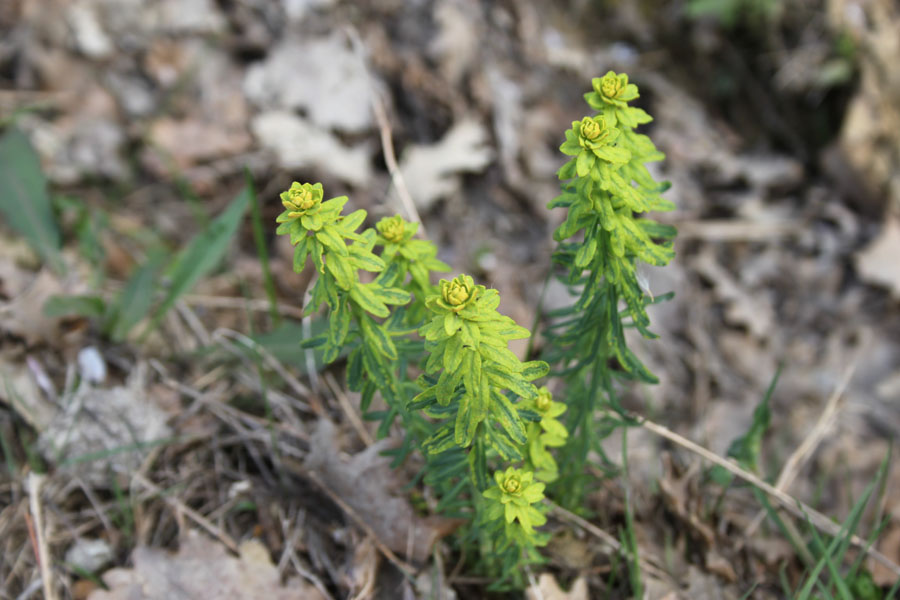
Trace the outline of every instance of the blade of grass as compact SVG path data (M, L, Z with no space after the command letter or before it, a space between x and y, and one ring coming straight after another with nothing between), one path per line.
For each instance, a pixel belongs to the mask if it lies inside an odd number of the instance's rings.
M91 295L54 295L47 299L43 307L43 315L50 317L59 317L72 315L76 315L91 318L96 318L102 316L106 309L106 304L102 297Z
M631 489L629 478L627 447L627 426L622 426L622 476L625 493L625 530L623 534L622 546L626 551L626 556L633 597L638 598L643 598L643 589L638 549L634 524Z
M900 592L900 578L898 578L890 589L887 594L884 598L884 600L892 600L896 597L898 592Z
M245 172L246 188L250 196L251 218L253 235L262 270L264 287L270 304L270 315L275 326L280 323L281 317L279 312L275 284L271 272L267 247L264 233L265 229L262 221L261 210L259 199L255 192L252 176L248 168Z
M15 477L19 471L19 466L13 451L13 447L8 439L7 434L12 434L13 425L12 420L3 414L0 420L0 449L3 453L5 463L11 479Z
M172 282L167 294L151 321L143 331L140 338L142 342L158 325L168 311L182 295L186 293L196 284L198 280L213 270L223 257L231 240L239 226L250 198L250 191L245 187L228 206L224 212L215 219L191 241L187 247L180 251L166 271Z
M757 488L753 487L752 491L757 500L763 507L766 513L789 542L807 568L812 568L816 562L813 556L800 538L796 528L787 524L771 503L768 497L762 491Z
M12 128L0 137L0 211L10 225L26 238L28 242L39 254L47 262L58 272L63 272L64 266L59 251L61 240L60 234L47 191L47 183L40 166L39 157L23 133L16 129Z
M836 586L842 600L854 600L852 595L844 580L843 576L838 570L831 556L831 553L826 550L822 557L825 562L826 567L831 577L833 585ZM813 525L808 520L808 524L815 542L819 548L825 548L825 543L821 536ZM842 560L843 556L841 555L837 557L839 563Z
M130 331L150 312L154 298L157 275L167 255L161 248L150 253L145 262L131 275L122 291L116 299L111 312L107 317L106 327L112 339L118 342L124 341Z
M836 554L840 561L850 545L850 540L858 527L865 507L880 479L885 476L888 463L889 454L882 462L877 478L867 486L861 497L852 508L848 517L813 569L804 585L794 600L808 600L819 578L819 573L827 566L831 556ZM811 524L808 514L806 514L807 522Z

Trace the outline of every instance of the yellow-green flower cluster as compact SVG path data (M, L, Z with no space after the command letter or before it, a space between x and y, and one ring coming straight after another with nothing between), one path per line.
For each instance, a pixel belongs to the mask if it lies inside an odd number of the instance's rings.
M472 277L462 274L450 281L442 279L439 283L440 296L430 298L430 304L452 312L458 314L474 305L476 301L484 292L486 288L481 285L476 285Z
M605 116L609 121L609 125L619 125L629 128L633 128L653 120L645 111L639 108L628 106L629 102L639 98L638 87L628 81L627 73L618 74L610 70L602 77L592 79L592 91L585 94L584 98L591 107Z
M379 241L385 244L400 244L410 239L414 234L418 225L415 223L408 223L399 215L383 218L375 225L379 236Z
M638 98L639 95L637 86L628 82L628 74L617 74L613 71L609 71L602 77L592 79L592 86L595 91L603 102L616 106L625 106L628 101Z
M555 480L558 475L558 466L548 448L565 446L568 436L568 432L563 424L557 418L565 412L566 407L563 403L554 401L548 388L544 386L539 389L537 397L524 405L539 414L541 418L538 423L529 423L528 436L528 460L536 471L535 476L542 481L550 482Z
M631 153L626 149L619 146L617 142L621 132L615 125L615 120L602 114L591 117L586 115L581 121L574 121L570 130L566 131L566 140L559 149L565 154L576 157L576 165L579 176L586 176L595 168L607 170L610 165L617 166L627 163L631 157Z
M298 218L311 211L320 204L323 198L323 191L322 184L318 183L314 185L307 183L301 184L297 182L293 182L290 188L286 191L281 193L280 197L284 207L288 212L288 216L292 218Z
M546 518L544 514L532 505L541 501L544 497L545 483L534 482L534 474L530 471L523 470L512 467L508 467L505 471L497 471L494 475L496 485L489 488L483 492L483 496L496 502L490 505L486 516L492 520L503 516L508 524L517 521L527 534L533 532L533 527L542 525L546 523Z

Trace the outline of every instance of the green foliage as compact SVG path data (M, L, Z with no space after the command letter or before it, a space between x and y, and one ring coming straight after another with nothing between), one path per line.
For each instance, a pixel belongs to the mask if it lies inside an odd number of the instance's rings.
M646 135L636 133L633 128L652 121L646 111L628 104L639 97L638 87L629 82L627 75L611 72L592 80L592 90L583 96L595 113L572 123L559 150L571 158L558 170L563 192L548 205L567 209L566 218L553 234L558 244L553 260L562 268L561 279L577 298L571 306L555 312L546 334L548 345L545 357L565 385L568 409L566 418L569 440L562 449L564 467L558 485L568 490L563 504L576 509L585 490L584 467L591 449L604 457L600 441L617 427L627 423L620 410L613 380L634 380L652 383L657 380L626 345L625 328L636 328L645 338L654 338L645 307L665 297L655 299L644 290L638 272L640 262L653 266L665 266L674 256L671 242L676 229L644 217L646 212L671 210L675 207L660 195L669 185L655 181L645 164L665 158ZM600 467L616 468L609 463ZM594 422L600 413L601 423Z
M554 418L561 410L541 404L537 388L530 382L547 374L548 365L540 361L523 362L507 348L510 340L530 337L530 332L496 311L501 297L464 274L434 286L430 274L450 268L436 257L437 249L431 242L414 238L418 226L397 216L381 219L375 227L358 232L367 215L362 209L343 215L346 196L326 200L321 184L295 183L280 196L285 210L278 217L278 233L288 235L295 248L294 269L299 273L310 259L319 275L309 296L308 314L326 304L328 332L303 343L321 350L326 363L333 361L346 350L348 387L361 393L361 405L367 419L380 420L379 435L385 435L398 419L404 434L404 443L394 453L398 463L416 449L425 457L424 479L434 490L440 511L470 520L469 537L498 563L484 567L495 572L516 572L521 563L540 559L535 549L547 539L533 529L547 520L539 509L530 505L541 500L544 483L534 483L534 471L519 471L509 463L526 461L541 468L540 476L555 473L556 465L546 448L557 443L567 432ZM515 493L508 481L503 493L492 487L488 471L502 465L510 480L520 481L521 493ZM376 391L387 404L387 410L369 411ZM529 434L530 426L543 427L556 435ZM377 274L370 282L360 279L360 270Z
M747 21L755 26L771 21L776 20L783 9L782 3L778 0L689 0L685 8L685 15L692 19L710 18L719 22L722 26L731 29L743 21Z
M524 401L533 400L538 394L536 387L530 382L546 374L549 366L539 361L523 363L508 348L508 341L530 337L530 332L496 311L500 301L499 293L476 284L468 275L461 275L451 281L440 280L440 293L427 297L426 306L430 312L429 321L418 331L426 341L425 348L429 355L425 368L425 375L440 374L435 383L429 385L413 400L425 408L436 402L442 407L455 406L455 423L446 425L435 434L435 439L449 439L444 430L453 428L453 442L465 448L470 446L481 423L486 428L488 445L507 460L522 460L519 446L524 446L527 440L524 422L516 408L504 392L508 389ZM442 418L446 411L434 411L430 416ZM433 452L443 447L438 445Z
M150 317L142 333L145 338L159 323L171 307L203 277L213 271L223 258L242 221L248 204L254 197L252 189L249 185L239 193L219 216L210 222L182 249L173 258L169 252L160 247L151 248L142 262L129 277L121 291L111 299L96 295L68 296L54 296L44 305L44 313L50 316L77 315L99 320L101 331L115 341L124 341L139 323ZM79 222L85 220L92 221L86 211L80 210ZM160 273L165 275L166 285L160 285Z
M548 361L521 359L509 350L509 341L531 337L531 332L497 311L501 296L464 274L432 284L430 274L448 270L431 242L415 238L418 226L397 216L381 219L374 228L357 232L367 216L364 210L343 214L347 197L326 199L321 184L295 183L280 196L285 210L279 216L277 233L288 235L295 248L294 269L299 272L311 260L318 275L306 309L309 314L326 304L328 331L303 343L321 350L327 363L346 353L348 386L360 393L365 418L380 420L379 435L385 435L398 419L405 439L394 453L397 464L415 450L424 458L423 481L432 488L439 511L468 520L459 537L461 543L478 547L476 569L499 577L492 588L522 587L522 566L542 560L538 550L549 536L536 529L547 522L542 502L548 482L565 492L561 496L566 503L580 502L578 486L563 488L581 480L589 450L602 451L595 442L624 421L603 415L599 428L594 427L596 410L617 406L612 378L656 380L625 345L624 328L633 326L649 338L647 305L656 301L642 290L637 273L638 261L661 267L671 260L674 229L645 218L644 213L673 207L659 195L668 187L655 181L644 164L664 158L648 138L633 129L652 120L644 110L628 105L639 93L626 76L611 72L595 81L585 101L597 112L573 123L560 150L572 158L559 170L564 190L550 205L568 208L567 218L554 235L560 245L553 259L568 270L562 278L579 297L572 307L558 313L547 335L552 347L545 358L556 366L568 403L555 402L547 387L538 388L533 382L549 373ZM388 409L370 411L374 394L380 394ZM360 270L377 274L361 279Z
M782 370L779 368L774 375L762 400L754 410L751 425L746 433L732 441L727 451L727 456L734 459L744 468L753 472L758 472L758 461L762 445L763 438L769 428L771 420L771 413L770 402ZM710 478L721 486L726 487L733 481L734 475L719 465L710 470Z
M39 158L25 136L17 129L11 128L0 137L0 211L8 223L22 235L41 257L57 270L61 272L63 265L59 252L61 237L47 191L47 183L40 166Z

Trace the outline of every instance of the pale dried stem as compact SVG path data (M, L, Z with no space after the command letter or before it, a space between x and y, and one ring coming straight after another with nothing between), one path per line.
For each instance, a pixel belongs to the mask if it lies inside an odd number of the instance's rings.
M567 521L583 529L583 530L599 539L615 552L620 553L624 551L622 545L615 537L583 518L556 504L549 499L545 499L545 503L551 507L551 512L560 519ZM671 580L671 577L660 567L652 563L642 556L639 556L638 559L642 569L646 572L652 574L656 577L663 580Z
M627 414L642 427L678 445L727 470L734 475L756 487L773 498L794 516L801 520L807 520L818 529L834 536L841 535L841 526L803 502L778 489L729 460L724 459L707 449L665 427L634 413ZM884 554L871 547L868 542L855 535L850 535L850 543L863 551L900 577L900 567Z
M375 441L367 429L354 408L351 404L345 392L330 373L325 373L324 378L327 385L338 400L339 405L347 417L360 438L367 447L373 445Z
M29 497L30 512L32 517L37 545L36 549L39 562L39 567L45 600L56 600L57 596L56 591L53 585L49 551L47 545L42 509L42 503L41 494L45 476L30 472L27 478L27 486Z
M391 126L378 91L372 83L367 63L365 49L358 32L355 27L347 26L346 32L363 67L368 85L374 114L379 127L380 138L385 161L395 190L407 214L407 219L419 224L418 234L423 238L427 238L427 232L413 200L409 192L396 158L392 138Z

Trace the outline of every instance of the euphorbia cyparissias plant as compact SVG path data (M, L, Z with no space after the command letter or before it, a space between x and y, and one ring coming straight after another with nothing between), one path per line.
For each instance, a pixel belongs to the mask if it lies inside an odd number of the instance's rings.
M666 297L653 298L642 286L639 272L641 262L654 266L664 266L675 256L671 244L675 229L644 217L647 212L673 210L673 204L660 196L669 186L655 180L645 165L664 158L647 135L635 133L634 128L653 119L643 110L628 104L639 97L638 87L628 81L627 75L610 72L592 81L592 90L583 96L595 113L572 123L559 150L571 158L558 170L563 192L548 205L567 209L566 218L553 234L558 243L553 260L564 268L562 279L577 299L569 307L556 311L545 335L547 343L546 359L555 366L556 379L565 387L568 438L562 449L560 485L568 491L562 503L576 509L586 489L585 466L592 449L604 459L601 466L613 473L617 467L606 459L599 441L617 427L628 425L619 404L614 380L638 380L651 383L657 380L626 345L625 330L632 327L647 338L657 337L650 331L646 305Z
M321 184L295 183L280 196L285 210L278 218L278 233L288 233L295 248L294 269L300 271L310 256L318 274L307 312L327 304L328 332L303 344L320 347L328 364L345 352L348 386L362 394L361 404L367 418L381 420L379 435L387 435L398 419L403 440L395 464L417 449L424 460L424 481L432 487L438 509L469 520L459 539L477 546L480 568L522 587L522 565L541 560L537 550L549 537L535 528L545 524L544 486L561 493L562 503L577 502L583 490L585 465L591 449L603 452L598 444L618 406L613 378L655 380L626 345L623 330L630 326L651 338L646 307L654 299L643 291L637 275L638 261L661 267L671 259L674 229L642 217L646 212L673 208L660 194L667 186L656 182L644 164L663 158L648 137L633 130L652 119L646 112L628 104L640 96L626 75L610 72L594 81L584 100L596 112L572 123L559 150L571 158L559 171L563 192L549 206L567 208L567 217L553 235L559 244L553 259L565 268L563 279L578 298L571 307L558 311L545 335L547 361L522 360L509 349L509 341L530 337L531 333L497 311L501 296L464 274L432 284L431 273L448 271L432 243L415 237L417 225L397 216L383 218L372 228L357 232L367 216L362 209L343 215L346 196L325 200ZM548 362L555 365L556 385L566 403L554 400L547 386L538 389L533 382L549 373ZM368 411L376 392L384 399L387 410ZM375 274L360 278L360 270Z

